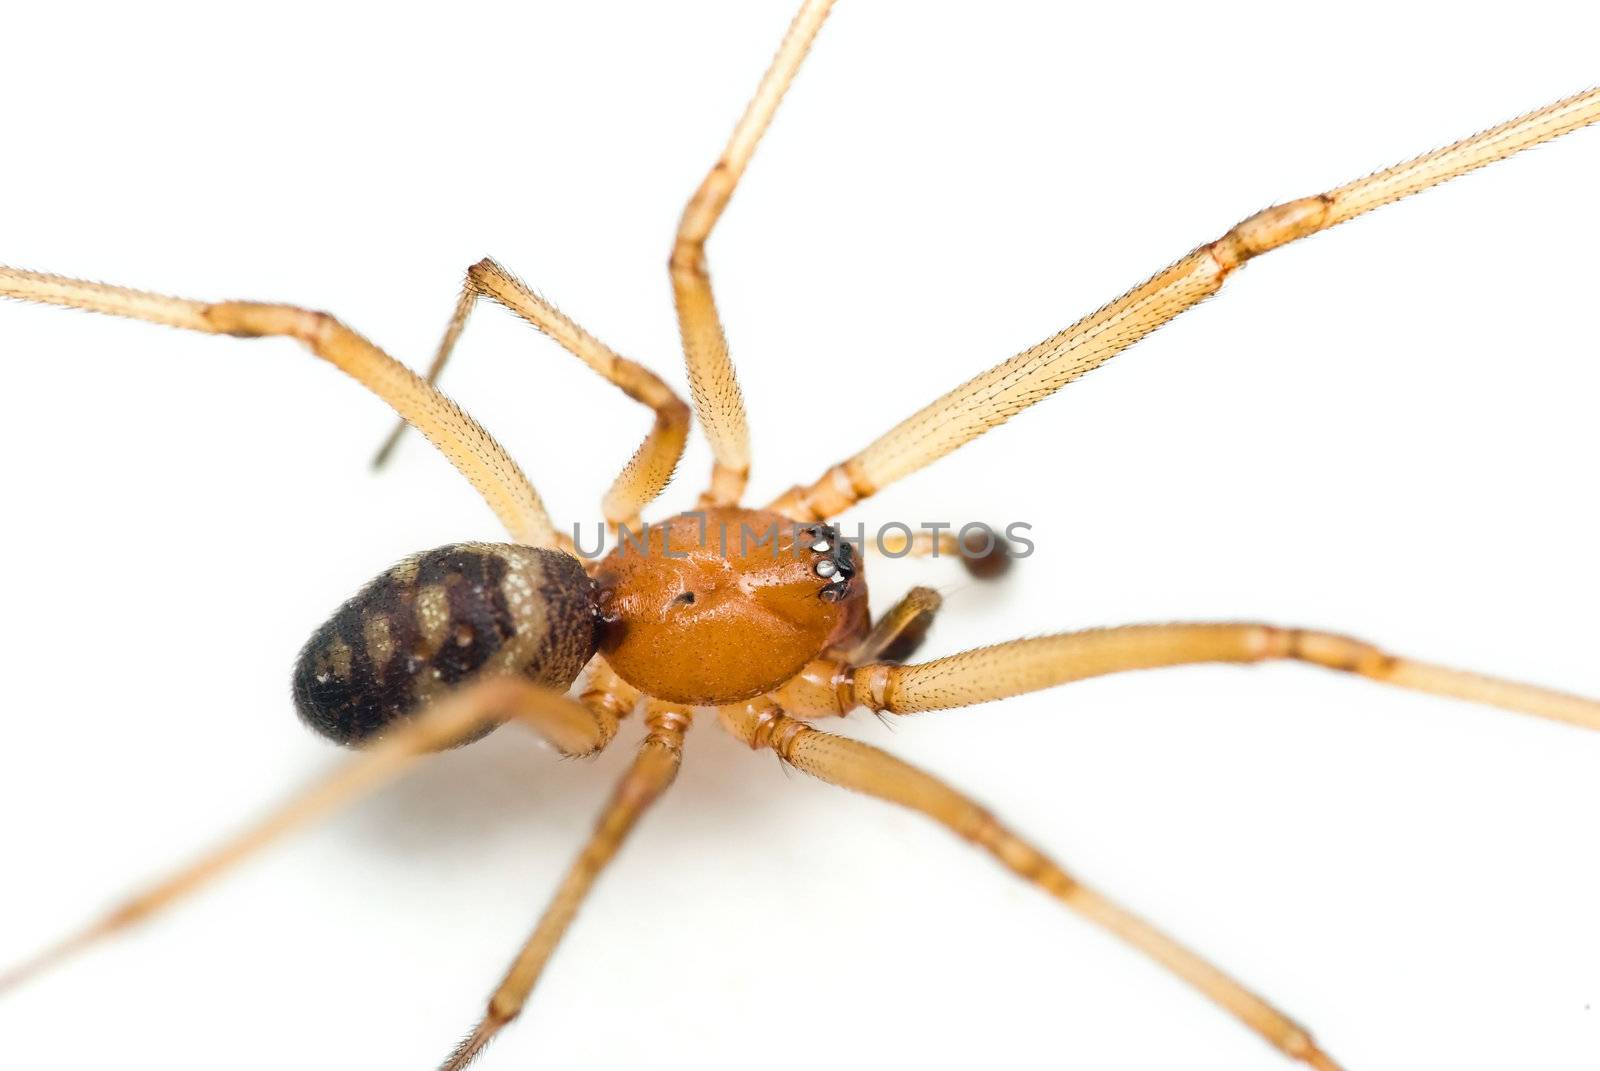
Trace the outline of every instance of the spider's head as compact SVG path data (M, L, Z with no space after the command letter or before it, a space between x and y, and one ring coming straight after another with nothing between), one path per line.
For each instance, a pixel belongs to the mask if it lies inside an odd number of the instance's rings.
M595 571L605 629L601 650L611 667L626 681L649 696L699 706L749 699L783 685L829 645L857 632L865 624L865 583L854 547L828 525L801 526L773 512L720 508L678 516L649 529L646 539L623 540Z

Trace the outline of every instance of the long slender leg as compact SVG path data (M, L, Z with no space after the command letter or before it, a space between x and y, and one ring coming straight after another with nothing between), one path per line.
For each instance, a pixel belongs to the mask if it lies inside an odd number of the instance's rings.
M496 301L551 338L629 396L654 411L655 424L603 499L603 512L609 523L637 528L641 510L664 490L685 448L689 424L689 410L677 395L649 369L614 352L493 260L487 258L468 268L464 287L426 377L428 384L436 383L479 297ZM373 461L381 467L409 425L403 420L397 424Z
M1518 152L1600 120L1600 88L1595 88L1534 111L1464 140L1324 193L1275 206L1244 220L1217 241L1201 247L1071 327L983 373L939 398L809 485L791 488L771 507L804 521L825 519L949 453L1097 367L1218 290L1229 274L1249 259Z
M483 1019L442 1065L441 1071L461 1071L507 1023L519 1016L533 988L596 879L613 858L641 816L671 785L680 767L683 737L692 717L689 709L652 701L647 709L648 734L636 759L616 788L600 815L588 841L569 870L536 927L491 998Z
M787 764L822 780L917 811L993 855L1006 868L1146 954L1223 1008L1286 1054L1323 1071L1336 1071L1337 1065L1316 1044L1306 1030L1252 991L1180 944L1078 880L999 821L993 814L935 777L869 745L811 728L766 702L718 708L722 723L733 735L755 749L771 749Z
M395 409L402 419L417 427L479 491L517 542L535 546L556 546L559 541L545 507L523 472L488 432L450 400L376 346L328 314L285 305L239 302L207 303L41 273L0 267L0 296L95 311L207 333L247 337L282 336L297 339L316 354L346 372Z
M1342 635L1252 623L1187 623L1125 626L1012 641L914 665L873 664L850 670L840 663L833 671L840 685L834 690L877 712L907 714L972 705L1114 672L1208 662L1255 662L1278 659L1294 660L1355 674L1398 687L1486 704L1600 731L1600 702L1548 689L1438 666L1389 654L1368 643Z
M353 760L293 796L262 819L175 872L153 884L83 928L0 976L0 993L95 942L149 918L245 860L284 835L383 785L423 756L473 737L489 721L514 718L532 727L566 755L584 755L603 748L616 732L615 718L518 678L497 677L470 685L382 736Z
M669 264L677 312L695 409L714 451L712 482L702 501L707 505L736 505L744 490L750 466L749 436L744 404L710 282L704 246L726 205L834 0L805 0L721 155L684 208Z

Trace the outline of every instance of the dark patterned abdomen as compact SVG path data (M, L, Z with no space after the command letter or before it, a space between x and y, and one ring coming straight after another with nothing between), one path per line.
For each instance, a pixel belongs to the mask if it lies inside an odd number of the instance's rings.
M341 744L358 745L479 672L515 673L562 692L571 685L596 650L598 622L591 581L575 558L557 551L502 544L465 543L446 546L411 557L376 578L342 606L313 635L299 655L293 676L293 694L300 718L317 731Z

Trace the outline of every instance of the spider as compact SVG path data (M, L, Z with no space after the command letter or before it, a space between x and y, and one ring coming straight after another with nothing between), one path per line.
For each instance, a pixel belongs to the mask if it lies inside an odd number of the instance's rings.
M744 414L705 265L704 246L830 5L810 2L801 11L726 150L686 209L671 271L695 408L717 460L701 505L714 530L792 522L779 556L704 556L705 544L672 519L649 553L579 568L525 477L486 433L434 390L333 318L288 306L190 302L15 270L0 275L5 294L218 333L292 336L364 383L442 449L504 520L514 544L464 544L426 552L382 574L314 635L295 673L296 698L305 718L342 742L375 741L351 767L220 852L146 893L13 976L153 912L260 843L432 751L472 739L501 719L523 721L570 755L606 746L621 719L640 713L647 739L545 917L468 1039L445 1066L462 1067L521 1007L580 899L646 807L672 783L689 720L710 715L740 740L820 778L910 807L943 823L1043 890L1152 955L1289 1055L1321 1068L1336 1065L1305 1031L1263 1000L1082 883L965 796L871 747L827 733L818 723L863 706L890 717L977 703L1098 674L1197 661L1293 659L1595 728L1598 709L1589 701L1415 663L1342 636L1256 624L1135 626L1019 641L908 666L892 660L938 608L935 594L918 588L873 624L864 618L865 579L828 522L861 500L945 455L1091 369L1213 292L1246 260L1377 206L1600 118L1600 99L1593 90L1395 170L1253 216L1067 331L938 400L861 450L750 514L739 510L750 459ZM610 351L490 260L473 266L429 377L436 378L470 312L483 300L500 303L547 333L653 412L655 426L603 503L607 521L630 526L665 487L685 444L690 410L650 372ZM587 669L577 698L563 693ZM673 543L687 560L662 553Z

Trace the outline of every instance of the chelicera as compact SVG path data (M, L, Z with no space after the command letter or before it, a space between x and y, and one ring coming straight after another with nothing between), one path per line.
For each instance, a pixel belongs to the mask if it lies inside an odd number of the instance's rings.
M405 426L418 428L482 494L509 531L511 543L464 542L423 552L379 574L312 634L294 670L292 695L303 720L328 737L361 750L344 769L212 852L2 977L0 989L164 907L282 833L370 788L431 751L460 745L514 720L571 756L594 753L610 744L624 718L641 717L645 739L541 919L490 998L482 1019L443 1067L461 1069L520 1011L585 895L651 803L672 784L692 719L707 713L736 738L813 776L920 812L987 852L1002 866L1157 961L1288 1056L1324 1070L1338 1066L1308 1032L1262 997L1077 878L965 794L878 749L812 725L863 708L889 716L963 707L1107 673L1191 663L1291 659L1415 690L1473 700L1592 729L1600 728L1600 705L1589 699L1400 658L1343 635L1248 622L1133 625L1016 640L908 665L941 602L934 590L916 587L873 619L861 556L829 521L899 479L945 456L1106 361L1214 292L1249 259L1600 119L1600 90L1592 89L1365 178L1258 212L1067 329L954 388L840 463L755 510L742 505L750 465L749 428L706 267L705 244L832 4L805 0L728 145L685 208L669 265L694 406L716 461L699 509L641 527L641 513L667 486L686 445L691 408L645 366L618 355L489 259L471 266L429 374L419 377L331 315L288 305L190 300L0 267L0 295L123 316L216 335L295 338L394 407ZM652 428L601 502L609 526L644 536L591 563L580 560L519 467L483 428L433 386L480 298L499 303L543 331L652 413ZM912 549L962 552L975 576L995 576L1007 563L1006 543L990 538L975 555L965 539L941 536Z

